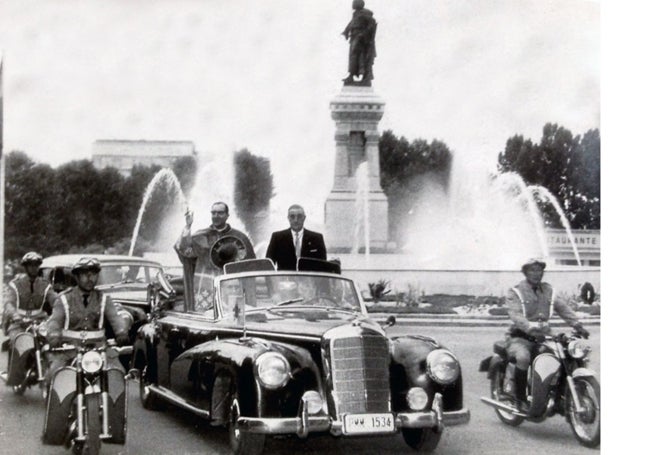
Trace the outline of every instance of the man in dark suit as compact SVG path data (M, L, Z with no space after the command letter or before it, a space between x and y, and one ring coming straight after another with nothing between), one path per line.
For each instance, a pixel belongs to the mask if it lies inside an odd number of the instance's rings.
M290 228L285 230L274 232L271 237L266 253L266 257L274 261L278 270L296 270L297 266L297 258L302 257L326 260L327 258L326 248L322 234L304 229L304 224L306 217L303 207L295 204L289 207L288 214L288 219L290 224Z

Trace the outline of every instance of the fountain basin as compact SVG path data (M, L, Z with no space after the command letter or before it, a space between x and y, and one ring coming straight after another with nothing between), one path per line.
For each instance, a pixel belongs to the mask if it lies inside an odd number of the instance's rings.
M368 289L368 284L382 280L390 281L390 288L395 292L407 292L412 289L425 294L472 295L477 296L493 295L497 297L505 295L508 289L524 278L519 269L488 269L444 268L428 265L406 254L379 254L363 255L339 254L334 256L341 260L343 274L355 280L363 291ZM590 282L598 292L600 288L600 267L554 266L550 264L545 273L544 280L550 283L559 292L568 296L579 295L581 285L586 282ZM180 269L180 263L175 253L145 253L145 257L156 260L172 273Z

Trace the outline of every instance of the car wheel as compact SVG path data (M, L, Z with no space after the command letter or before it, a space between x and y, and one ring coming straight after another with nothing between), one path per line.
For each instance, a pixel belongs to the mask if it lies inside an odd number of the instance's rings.
M265 439L265 434L257 434L241 431L237 422L240 416L240 410L239 405L238 394L235 390L230 408L228 427L230 445L233 455L258 455L262 453L264 449Z
M429 428L404 428L402 431L403 438L407 445L416 450L423 451L431 453L435 450L440 440L442 433Z
M140 400L143 407L148 410L160 410L162 406L160 399L150 390L151 382L147 378L147 367L144 367L141 371L139 380L139 384Z

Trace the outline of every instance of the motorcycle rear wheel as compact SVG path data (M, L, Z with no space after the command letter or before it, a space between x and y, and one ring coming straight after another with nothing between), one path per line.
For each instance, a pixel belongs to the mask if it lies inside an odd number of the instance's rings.
M503 392L504 372L501 370L497 370L490 382L490 391L492 399L502 401ZM495 408L495 412L500 420L507 425L515 427L520 425L524 421L524 417L515 415L506 411ZM514 400L511 400L507 403L514 407L516 406Z
M567 391L567 413L572 429L574 435L581 445L592 448L600 445L601 422L600 403L600 385L596 378L592 377L579 377L574 380L577 395L583 408L585 409L583 413L578 413L575 408L574 404L569 391Z

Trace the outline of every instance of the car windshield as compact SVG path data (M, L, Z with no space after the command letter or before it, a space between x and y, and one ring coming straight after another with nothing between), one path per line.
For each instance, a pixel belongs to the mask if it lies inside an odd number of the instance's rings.
M152 266L147 264L127 264L123 265L103 265L98 280L98 285L105 285L121 283L148 283L152 281L157 273L161 268Z
M337 277L289 274L285 275L274 275L226 279L221 280L219 286L219 297L223 317L228 318L236 317L241 310L241 305L245 304L246 312L267 309L273 309L280 310L301 307L317 307L323 309L358 312L362 309L352 281Z

